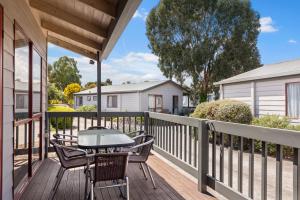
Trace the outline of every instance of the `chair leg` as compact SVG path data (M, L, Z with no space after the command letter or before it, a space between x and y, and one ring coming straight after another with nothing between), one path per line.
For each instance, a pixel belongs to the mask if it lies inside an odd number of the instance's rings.
M85 176L86 174L85 187L85 193L84 194L85 200L88 199L88 175L86 172Z
M57 176L57 178L55 184L52 189L50 195L48 199L51 200L53 200L58 188L63 177L64 173L66 170L66 168L65 170L62 166Z
M56 176L56 178L59 176L62 171L63 167L61 165L59 169L59 170Z
M90 200L94 200L94 185L93 181L91 181L91 185L90 196Z
M126 192L127 200L131 199L130 198L130 194L129 191L130 193L129 188L129 179L130 178L126 177Z
M147 176L144 168L141 162L140 165L140 166L143 172L145 178L147 181Z
M146 162L145 164L147 169L153 185L154 190L155 188L156 190L156 185L151 172L150 168L147 164Z

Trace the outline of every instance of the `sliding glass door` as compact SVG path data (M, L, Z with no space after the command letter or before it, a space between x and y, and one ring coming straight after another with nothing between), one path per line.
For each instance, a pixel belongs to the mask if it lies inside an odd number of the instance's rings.
M38 52L34 47L32 42L26 36L20 27L15 23L15 41L14 39L15 54L14 61L15 65L14 72L15 70L14 79L14 108L15 112L14 145L14 187L15 189L24 178L32 176L32 169L35 162L41 159L41 147L40 136L42 132L42 128L41 124L42 120L41 109L42 96L41 77L41 67L42 59Z

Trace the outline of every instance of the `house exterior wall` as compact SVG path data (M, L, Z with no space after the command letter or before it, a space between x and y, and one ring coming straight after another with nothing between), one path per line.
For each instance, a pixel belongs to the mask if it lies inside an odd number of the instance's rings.
M256 80L254 86L249 82L241 84L242 83L230 84L223 84L224 94L224 99L233 99L242 101L252 106L254 101L255 108L254 112L257 117L261 116L275 114L275 115L286 116L286 83L300 82L300 75L296 75L294 76L268 79L260 80ZM300 119L292 119L292 122L299 123ZM254 95L251 95L251 90L253 90Z
M233 84L223 85L223 95L220 96L224 99L231 99L239 101L246 103L253 109L253 107L251 101L251 82L246 82L248 83L243 83Z
M141 92L130 93L104 94L101 95L101 108L103 112L141 112L148 111L148 95L163 95L163 109L168 110L168 112L172 112L172 108L173 96L178 96L178 107L180 112L182 110L183 94L183 90L171 83L167 83L160 86L156 87L152 89ZM74 95L74 103L75 101L74 107L76 110L79 106L75 103L78 101L77 97L82 96L83 98L83 105L97 105L97 101L93 101L93 96L97 96L94 94L85 94L83 95ZM107 108L107 95L117 95L118 101L118 108ZM88 101L88 96L91 96L91 101Z
M163 109L167 112L171 113L172 111L173 105L173 96L178 96L178 107L179 113L182 109L183 99L183 90L180 88L171 83L167 83L149 90L147 90L141 93L141 110L144 111L148 111L148 99L149 95L162 95L163 97Z
M14 21L16 21L22 28L25 33L32 41L34 45L39 51L44 60L42 64L43 70L42 76L43 80L42 84L45 89L46 87L46 66L46 39L38 25L26 1L24 0L0 0L0 4L3 6L4 14L4 33L3 56L3 65L4 69L3 74L4 79L3 84L4 89L3 100L3 120L3 130L5 130L5 134L3 134L3 159L6 162L3 162L2 199L9 200L13 199L13 146L14 124L14 53ZM46 98L43 97L43 111L45 111L45 106Z
M128 111L129 112L136 112L140 111L139 100L139 93L120 93L116 94L102 94L101 97L101 108L103 112L124 112ZM83 100L83 105L97 105L97 100L94 100L94 95L95 97L98 95L92 94L86 95L75 95L74 100L75 101L74 108L76 109L81 106L76 105L77 100L78 102L77 97L82 96ZM107 107L107 97L109 96L117 96L117 108L111 108ZM92 97L91 98L89 102L88 97Z

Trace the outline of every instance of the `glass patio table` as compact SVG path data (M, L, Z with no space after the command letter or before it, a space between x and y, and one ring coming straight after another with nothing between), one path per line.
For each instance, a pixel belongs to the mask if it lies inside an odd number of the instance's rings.
M125 134L117 130L111 129L103 129L99 130L89 130L79 131L78 136L78 147L84 149L94 149L94 150L111 148L126 147L133 146L135 142L135 141Z

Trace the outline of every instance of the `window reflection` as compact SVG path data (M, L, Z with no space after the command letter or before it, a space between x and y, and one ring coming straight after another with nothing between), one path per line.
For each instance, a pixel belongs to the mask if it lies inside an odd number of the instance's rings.
M33 113L36 113L41 111L41 104L40 100L41 94L41 58L38 53L34 50L33 51Z
M33 62L32 74L33 80L32 78L33 90L33 94L32 98L33 104L33 113L37 113L41 112L41 62L41 58L39 54L38 54L36 50L33 50L33 58L32 62ZM33 121L32 138L33 142L32 143L32 161L33 163L39 160L39 153L40 147L39 149L40 136L39 138L40 132L40 120L36 121Z
M28 115L28 103L29 81L29 44L24 35L17 29L16 28L15 37L15 107L16 117L19 118L26 118Z
M29 87L29 45L28 41L21 31L16 27L15 32L15 105L15 118L18 120L23 119L28 117L28 113ZM28 131L28 124L24 124L19 126L15 127L14 134L14 188L18 185L21 180L27 175L28 169L28 140L29 136Z

